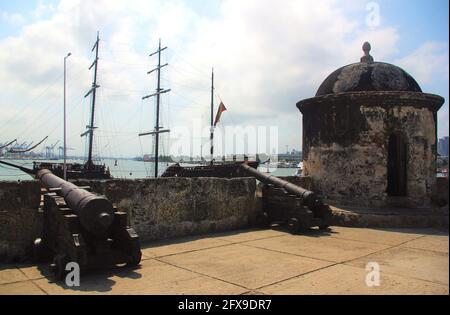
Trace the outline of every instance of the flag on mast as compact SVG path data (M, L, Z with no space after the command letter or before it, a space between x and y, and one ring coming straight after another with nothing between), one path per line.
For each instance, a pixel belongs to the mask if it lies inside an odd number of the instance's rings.
M214 123L214 128L219 121L222 113L223 112L227 110L225 106L221 100L221 102L218 108L218 109Z

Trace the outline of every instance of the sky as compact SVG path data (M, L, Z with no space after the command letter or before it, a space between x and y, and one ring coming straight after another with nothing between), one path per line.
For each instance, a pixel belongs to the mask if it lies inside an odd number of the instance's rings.
M301 150L302 132L301 115L295 105L300 100L314 96L321 82L334 70L344 65L359 61L363 41L371 42L373 59L400 66L415 78L424 92L441 95L447 100L438 114L438 137L449 135L448 117L449 55L449 9L447 0L379 1L349 0L280 1L270 0L164 0L94 0L20 0L12 1L0 0L0 144L17 138L19 142L36 143L44 137L49 137L37 150L63 140L63 61L68 52L72 54L67 60L67 105L69 154L85 154L86 138L80 138L88 123L90 99L83 97L91 86L92 74L88 69L94 59L91 51L98 30L100 34L98 89L96 110L94 151L104 156L133 157L152 152L152 136L138 137L139 133L152 130L155 124L155 98L142 100L143 96L154 93L156 86L156 73L146 74L157 65L157 59L148 55L157 49L159 38L167 49L162 52L162 63L169 63L161 71L161 86L172 90L161 97L161 125L172 133L161 135L162 153L169 153L176 144L181 148L176 152L207 155L209 134L211 69L214 68L215 84L214 100L216 109L221 100L227 107L216 130L218 142L221 134L231 135L233 127L277 129L277 142L274 146L281 152L293 149Z

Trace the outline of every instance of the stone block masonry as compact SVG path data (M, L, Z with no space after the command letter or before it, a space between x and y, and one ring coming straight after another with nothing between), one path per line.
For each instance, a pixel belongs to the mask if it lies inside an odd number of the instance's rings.
M24 181L22 182L0 182L0 261L10 261L24 257L29 250L35 238L40 232L42 228L42 223L39 219L38 210L40 199L40 184L36 181Z
M443 99L437 96L423 93L401 92L353 92L327 95L305 100L298 103L303 112L304 127L303 156L304 175L312 177L318 189L327 200L344 205L376 207L389 206L394 203L400 203L405 207L429 207L432 203L432 195L436 180L436 112ZM390 186L395 187L397 191L391 191Z
M102 194L118 206L119 210L127 212L129 223L136 231L143 242L173 237L224 231L247 227L255 216L255 197L256 181L252 178L237 178L233 179L213 178L160 178L156 179L134 180L117 179L102 181L78 181L74 183L81 186L91 186L94 192ZM37 210L39 206L40 194L40 183L36 181L25 181L23 182L0 182L0 261L22 260L30 253L32 242L40 233L42 226Z
M165 178L138 180L82 181L74 183L78 185L90 185L94 191L103 194L110 200L117 205L119 209L128 213L129 224L134 228L143 241L147 241L178 236L189 235L228 230L247 226L249 218L254 214L256 181L252 178L237 178L233 179L213 178L190 178L175 177L171 178Z

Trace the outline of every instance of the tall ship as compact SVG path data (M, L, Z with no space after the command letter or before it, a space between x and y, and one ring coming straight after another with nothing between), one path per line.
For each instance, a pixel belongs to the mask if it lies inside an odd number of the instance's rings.
M212 69L211 78L211 112L210 152L211 160L209 164L197 166L183 166L178 163L173 164L167 167L165 171L161 174L161 177L234 177L241 176L242 170L240 166L246 164L255 169L259 166L259 161L248 161L248 159L239 162L235 160L228 162L223 161L218 163L214 161L214 129L220 118L222 112L227 110L221 101L215 120L214 117L214 69ZM159 151L159 138L160 134L170 132L170 129L164 129L160 124L160 119L159 115L161 94L167 93L172 90L161 88L161 68L165 67L169 63L161 64L161 53L168 47L161 47L161 38L159 42L158 50L150 54L149 56L157 55L158 59L157 67L147 72L148 75L156 71L157 79L157 84L155 92L151 94L142 97L142 100L152 97L156 97L156 118L154 130L149 132L140 133L139 136L153 135L154 139L154 151L153 158L149 155L144 156L143 161L149 161L154 162L154 177L159 177L158 165L160 160Z
M216 162L214 159L214 130L221 117L223 111L227 110L222 101L220 104L214 119L214 69L212 69L211 76L211 93L210 116L210 162L205 165L195 166L182 166L178 163L169 166L161 176L164 177L219 177L228 178L246 176L246 173L240 165L245 164L256 170L260 163L259 158L255 161L250 161L247 156L244 155L244 161L237 161L235 154L233 157L233 161L226 161Z
M87 160L84 164L78 163L66 163L66 179L108 179L112 178L109 168L104 164L95 164L93 158L93 141L94 131L97 127L94 126L95 116L96 94L96 90L100 87L97 83L98 65L99 58L98 57L100 39L99 34L98 32L96 40L91 52L95 50L95 59L89 68L90 71L93 67L93 82L91 88L84 97L91 96L91 107L89 124L86 131L80 135L88 138L88 153ZM10 166L18 168L31 175L36 174L39 169L49 169L54 174L59 177L64 178L64 163L43 161L34 161L32 169L23 168L13 164L2 161L0 163Z

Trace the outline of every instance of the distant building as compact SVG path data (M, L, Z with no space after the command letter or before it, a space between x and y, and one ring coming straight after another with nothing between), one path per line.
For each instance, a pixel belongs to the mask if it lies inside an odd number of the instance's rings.
M296 162L299 163L302 159L302 152L294 149L290 152L284 153L279 153L278 156L278 161Z
M440 138L438 142L438 154L442 156L448 156L449 154L449 138L447 135L446 137Z

